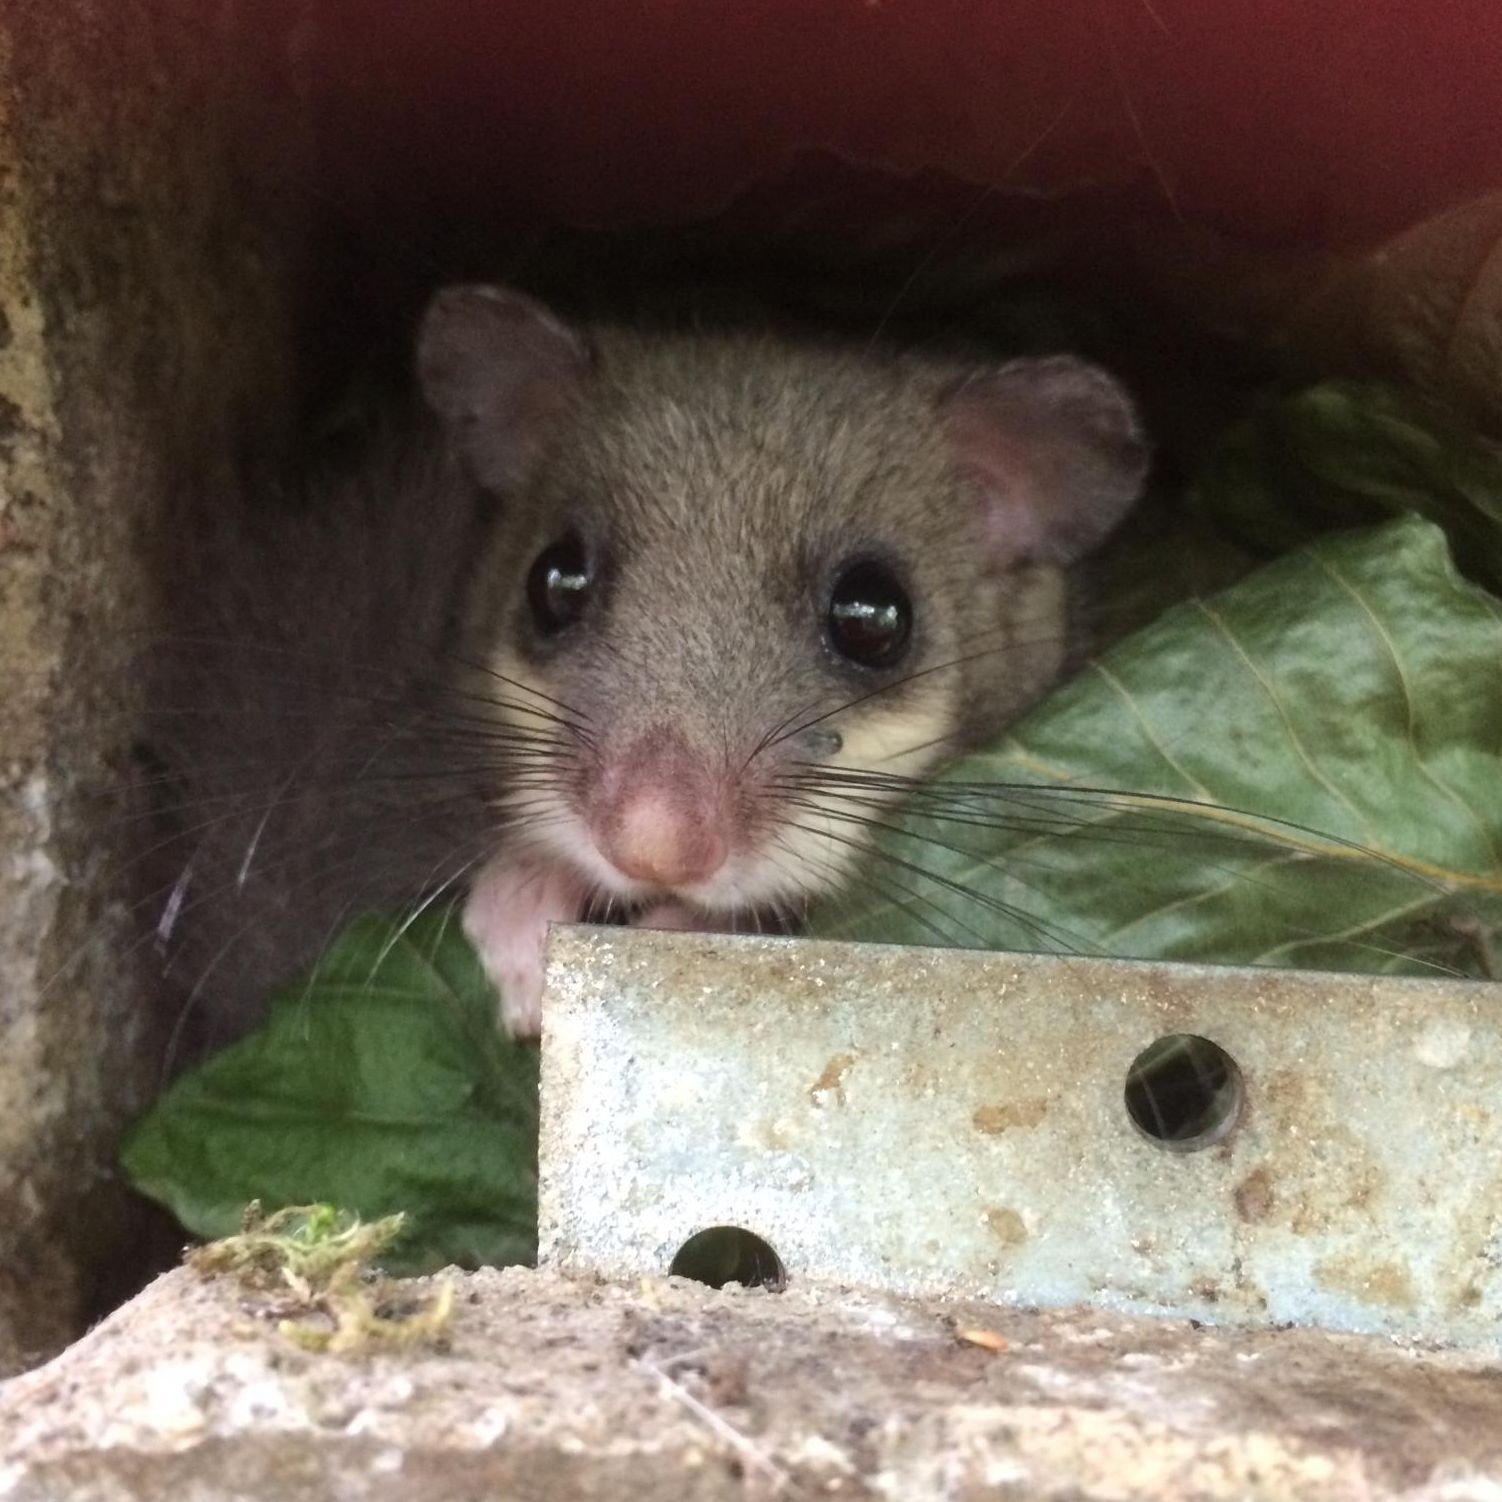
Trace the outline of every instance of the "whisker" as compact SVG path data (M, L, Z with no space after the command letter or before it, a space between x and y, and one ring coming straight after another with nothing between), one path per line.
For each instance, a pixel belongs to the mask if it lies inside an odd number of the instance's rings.
M483 860L484 856L477 856L466 860L450 876L433 888L430 894L412 906L403 922L394 928L373 962L367 980L372 980L385 961L422 915L426 911L447 892L451 890Z
M895 889L903 895L896 896L892 887L858 865L848 871L841 870L831 859L814 857L817 866L834 885L868 886L884 899L903 909L917 923L933 935L943 947L952 943L950 934L910 907L904 898L912 896L946 920L951 916L936 902L919 894L899 887ZM811 826L794 824L793 828L822 837L823 832ZM807 861L809 857L791 851L784 842L780 847L788 852L795 861Z
M1051 932L1051 926L998 899L981 894L912 860L903 858L879 846L868 845L856 839L805 825L797 825L803 830L847 847L864 855L871 855L971 902L986 910L1006 917L1023 928L1046 938L1071 952L1077 952L1071 939L1064 937L1065 931ZM994 947L987 936L954 916L951 920L962 924L983 949Z

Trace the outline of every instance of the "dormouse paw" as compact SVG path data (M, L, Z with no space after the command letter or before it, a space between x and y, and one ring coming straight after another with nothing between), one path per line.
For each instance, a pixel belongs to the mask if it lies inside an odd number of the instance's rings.
M577 920L583 913L587 895L584 885L565 868L499 856L486 865L473 882L463 912L463 929L476 948L486 972L500 993L499 1023L511 1037L531 1039L540 1036L544 943L549 922Z

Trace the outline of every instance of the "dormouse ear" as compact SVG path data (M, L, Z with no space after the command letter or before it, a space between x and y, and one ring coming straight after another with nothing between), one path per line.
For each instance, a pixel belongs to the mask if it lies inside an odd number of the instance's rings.
M965 378L942 397L942 412L962 478L974 488L982 511L983 540L993 567L1003 569L1026 562L1066 564L1086 553L1111 531L1139 498L1150 456L1134 406L1120 385L1102 369L1069 356L1019 361Z
M504 490L520 482L541 454L558 420L567 412L590 365L591 355L587 342L532 299L507 289L482 285L461 285L440 290L432 299L421 322L416 349L417 372L425 400L441 420L477 481L489 489Z

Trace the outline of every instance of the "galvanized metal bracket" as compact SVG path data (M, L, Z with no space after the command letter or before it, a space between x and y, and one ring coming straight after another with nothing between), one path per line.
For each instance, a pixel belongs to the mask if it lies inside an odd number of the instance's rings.
M1250 1324L1295 1323L1496 1350L1502 1313L1502 990L1477 984L572 927L551 934L544 1008L540 1230L542 1259L563 1268L615 1277L666 1272L686 1239L710 1225L739 1225L769 1241L791 1276L914 1294L970 1296L1039 1307L1088 1302L1116 1310ZM1219 1046L1167 1045L1158 1081L1129 1080L1135 1060L1164 1038L1189 1036Z

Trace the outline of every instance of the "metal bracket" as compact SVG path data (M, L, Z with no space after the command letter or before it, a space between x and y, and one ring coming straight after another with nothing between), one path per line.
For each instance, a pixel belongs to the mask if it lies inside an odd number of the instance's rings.
M544 1012L540 1233L545 1262L613 1277L665 1272L690 1235L715 1224L744 1227L769 1241L792 1278L842 1282L906 1294L972 1296L1037 1307L1089 1303L1117 1310L1248 1324L1295 1323L1496 1350L1502 1313L1502 991L1478 984L573 927L552 931ZM1133 1073L1134 1061L1164 1038L1188 1036L1219 1046L1167 1045Z

